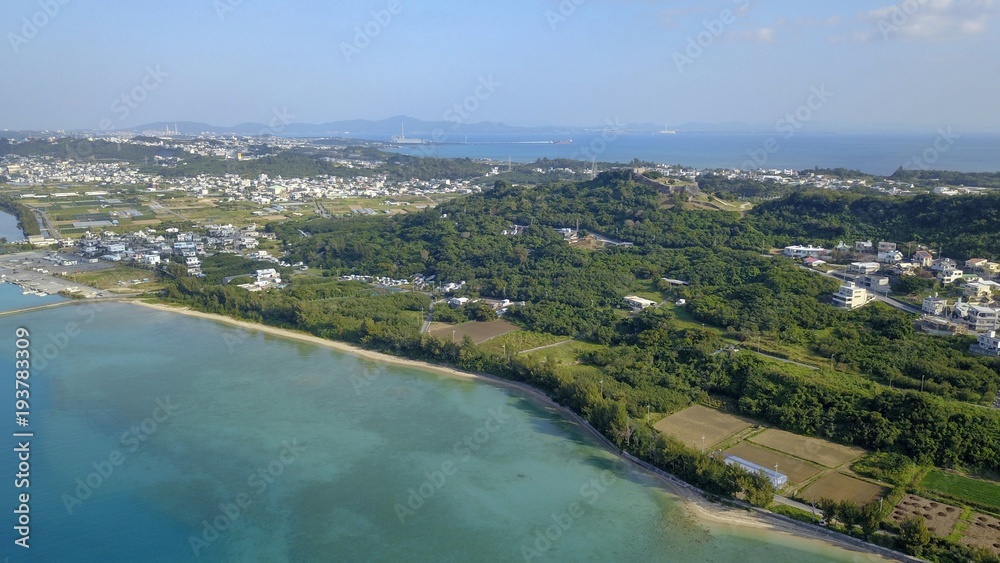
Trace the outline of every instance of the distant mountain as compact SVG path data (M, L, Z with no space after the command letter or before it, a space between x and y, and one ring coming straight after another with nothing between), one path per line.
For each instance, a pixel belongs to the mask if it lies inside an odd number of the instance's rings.
M368 137L376 139L399 135L404 128L407 137L429 139L436 135L515 134L538 134L551 132L557 128L541 127L516 127L494 122L460 123L453 121L426 121L405 116L396 116L381 120L366 120L362 119L338 121L319 124L277 122L268 124L248 122L233 126L217 126L204 123L183 121L173 122L157 122L124 129L136 133L155 131L162 132L170 131L183 135L197 135L205 133L224 135L254 136L261 135L308 137Z

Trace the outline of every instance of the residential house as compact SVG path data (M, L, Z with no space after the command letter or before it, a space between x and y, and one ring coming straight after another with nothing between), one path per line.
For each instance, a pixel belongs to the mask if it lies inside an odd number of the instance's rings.
M992 295L993 287L996 282L985 282L977 281L975 282L967 283L963 288L963 294L968 297L976 299L987 298Z
M968 324L970 332L983 333L999 329L998 322L998 310L988 307L977 305L970 305L968 311Z
M965 273L961 270L952 269L950 270L943 270L938 272L937 277L938 281L943 284L950 284L962 279Z
M874 248L871 240L866 241L855 241L855 248L856 252L863 253L874 253Z
M971 350L974 352L985 355L1000 357L1000 338L995 330L990 331L977 336L977 344L972 348L979 348Z
M626 296L624 299L625 304L636 310L640 310L655 306L657 302L636 296Z
M949 307L949 303L947 299L938 297L936 293L934 296L929 296L924 299L922 305L922 312L930 315L943 316L945 312Z
M876 260L881 263L894 264L902 262L903 258L903 254L896 250L889 250L885 251L880 251L877 256Z
M823 248L818 247L794 245L786 247L783 252L784 255L795 258L801 258L812 257L817 258L829 254L829 251Z
M833 295L833 305L838 308L855 309L863 306L869 302L872 298L869 292L865 289L852 282L846 282L840 286L837 293Z
M1000 274L1000 263L992 262L986 262L982 267L983 272L989 274L993 275Z
M878 244L878 252L881 253L885 252L889 252L897 250L897 245L893 242L880 241Z
M954 260L947 258L940 258L933 261L931 266L931 270L937 272L947 270L952 270L957 268L957 264Z
M857 274L861 275L868 274L873 274L880 270L882 266L877 262L854 262L849 265L847 269L847 273L852 274Z
M927 268L931 267L934 261L933 256L929 251L923 250L919 250L912 256L912 261L920 265L920 267Z
M988 262L986 259L978 258L974 258L965 261L965 271L981 271L984 265Z
M856 281L859 285L876 293L887 293L889 289L889 277L867 274L866 274L858 277Z

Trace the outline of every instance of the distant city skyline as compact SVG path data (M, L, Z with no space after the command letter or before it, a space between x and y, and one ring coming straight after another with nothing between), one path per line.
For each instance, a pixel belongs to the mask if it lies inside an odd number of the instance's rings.
M40 0L0 4L1 57L7 84L0 92L0 129L122 129L154 122L195 121L224 127L250 122L273 125L410 116L421 120L459 123L500 122L515 126L591 126L609 123L662 123L665 129L684 123L743 124L783 131L932 131L948 127L960 132L1000 132L995 94L1000 88L1000 0L907 0L897 3L868 0L846 3L739 0L682 1L630 0L526 0L470 5L434 0L412 3L405 0L351 1L337 5L311 0L179 0L168 4L115 1Z

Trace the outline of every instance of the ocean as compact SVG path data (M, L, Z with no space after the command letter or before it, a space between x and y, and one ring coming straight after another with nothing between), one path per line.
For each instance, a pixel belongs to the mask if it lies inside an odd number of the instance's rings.
M710 524L695 519L655 479L618 461L575 424L510 390L486 382L455 379L434 372L380 363L314 345L215 322L123 304L74 303L63 307L0 317L1 378L9 383L0 414L6 420L0 470L6 477L0 491L0 523L5 561L629 561L857 561L869 557L783 533ZM31 360L29 426L15 426L14 381L15 329L27 328ZM29 451L30 487L16 489L17 456ZM16 517L25 517L30 527L30 550L14 545ZM14 438L16 431L31 431L31 438ZM16 494L27 492L31 502L20 503Z
M725 168L809 169L841 167L878 175L890 175L901 166L907 169L939 169L966 172L1000 172L1000 135L970 134L943 129L925 134L821 134L800 132L789 136L783 133L710 133L642 134L595 132L584 135L567 134L502 136L494 135L445 136L414 133L412 138L441 139L444 144L404 145L389 150L403 154L452 158L492 159L496 161L526 163L540 159L570 158L587 161L628 163L634 159L665 164L679 164L700 169ZM549 141L573 140L571 144L554 144ZM374 139L388 142L388 138Z

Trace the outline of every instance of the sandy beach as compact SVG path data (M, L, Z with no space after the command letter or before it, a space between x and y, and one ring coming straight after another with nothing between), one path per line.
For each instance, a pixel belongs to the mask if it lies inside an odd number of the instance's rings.
M421 361L407 359L359 348L345 343L323 339L306 333L238 320L229 317L197 311L189 308L131 300L122 300L127 303L152 309L215 321L245 329L305 342L385 363L426 370L456 378L486 381L515 391L543 407L556 412L575 423L598 440L609 452L620 455L617 449L573 412L554 402L543 393L527 385L483 374L470 373ZM806 524L793 523L741 509L712 503L695 491L677 484L636 464L631 465L657 480L668 491L681 499L689 515L696 521L722 532L738 534L757 530L788 534L790 541L815 541L852 551L870 560L890 560L876 553L874 546L870 549L858 546L845 536Z

